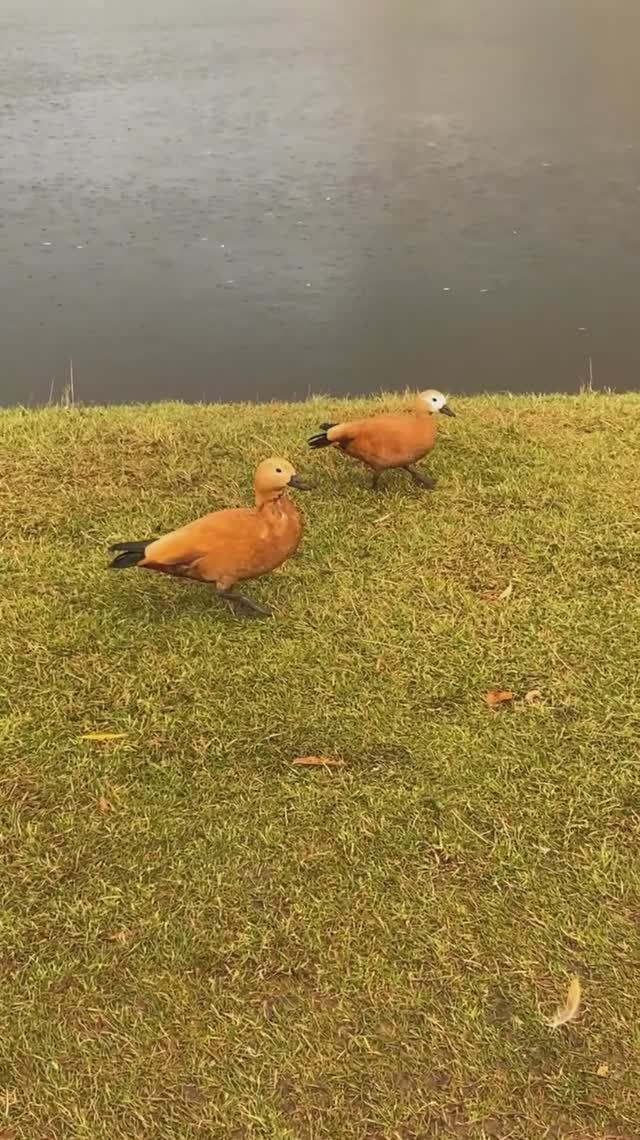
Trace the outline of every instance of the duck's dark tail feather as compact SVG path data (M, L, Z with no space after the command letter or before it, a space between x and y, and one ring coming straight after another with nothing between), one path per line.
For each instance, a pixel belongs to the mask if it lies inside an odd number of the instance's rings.
M333 423L323 423L319 425L322 432L313 436L307 441L309 446L312 448L321 448L331 445L331 441L329 441L326 434L332 427L337 426Z
M110 568L123 569L137 565L143 558L146 547L155 540L149 538L148 540L138 541L120 542L112 545L109 549L112 553L119 552L116 558L109 564Z

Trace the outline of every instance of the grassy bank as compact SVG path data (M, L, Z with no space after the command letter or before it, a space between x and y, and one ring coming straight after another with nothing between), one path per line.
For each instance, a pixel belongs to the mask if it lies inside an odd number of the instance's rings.
M372 405L325 400L295 406L62 409L0 413L1 500L0 601L3 644L0 790L3 909L0 1136L31 1140L183 1140L413 1140L497 1137L629 1140L638 1134L637 1074L640 1062L640 839L638 635L640 397L452 399L460 418L445 423L431 467L440 484L432 496L395 474L378 496L366 489L362 470L335 454L307 452L303 441L319 421ZM316 486L300 500L308 527L297 559L250 591L277 611L271 622L238 622L202 586L104 570L109 542L164 531L210 509L247 502L256 461L283 451ZM554 1032L545 1024L575 971L584 985L580 1019ZM290 761L309 752L341 758L341 769L302 770ZM496 714L483 698L491 688L512 689L518 699ZM91 731L125 734L112 742L80 739Z

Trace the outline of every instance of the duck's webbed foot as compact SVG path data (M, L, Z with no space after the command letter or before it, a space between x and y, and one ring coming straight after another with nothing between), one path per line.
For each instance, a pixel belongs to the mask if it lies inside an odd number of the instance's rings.
M223 589L217 588L217 595L224 600L235 616L254 617L268 617L272 616L272 610L261 606L252 599L231 589Z
M421 472L411 465L406 465L404 468L411 476L414 482L425 489L433 490L436 485L436 479Z

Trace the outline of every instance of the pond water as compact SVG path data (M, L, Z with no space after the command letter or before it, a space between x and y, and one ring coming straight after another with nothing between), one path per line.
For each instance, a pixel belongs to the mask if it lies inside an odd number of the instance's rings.
M637 55L640 9L638 1L541 0L175 0L3 0L1 8L0 289L3 353L0 403L35 403L59 396L73 367L75 395L85 401L236 399L303 397L309 392L353 393L428 384L450 391L576 389L591 371L596 386L637 387L640 370L640 106Z

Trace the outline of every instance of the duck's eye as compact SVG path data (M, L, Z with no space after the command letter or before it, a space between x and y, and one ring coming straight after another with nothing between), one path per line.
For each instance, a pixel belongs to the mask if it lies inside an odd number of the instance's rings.
M282 473L282 469L280 468L276 468L276 473Z
M437 403L437 397L433 396L435 397L432 397L432 401L433 403Z

